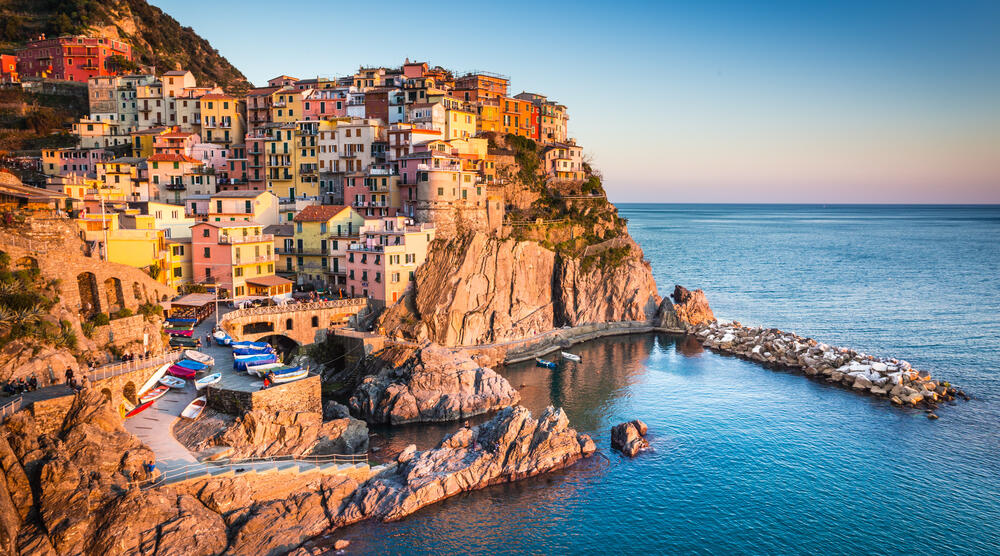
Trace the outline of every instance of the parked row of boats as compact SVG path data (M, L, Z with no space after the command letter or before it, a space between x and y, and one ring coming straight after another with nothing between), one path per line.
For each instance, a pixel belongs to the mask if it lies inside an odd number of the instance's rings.
M135 416L152 406L155 401L162 397L172 389L182 389L186 387L188 379L193 379L195 387L199 391L210 385L220 382L223 375L218 372L212 373L197 379L193 378L199 373L209 370L214 366L214 358L195 350L184 350L185 358L173 363L168 363L164 365L140 388L138 404L131 407L128 402L123 402L126 418ZM200 396L187 405L180 416L196 420L207 404L206 396Z

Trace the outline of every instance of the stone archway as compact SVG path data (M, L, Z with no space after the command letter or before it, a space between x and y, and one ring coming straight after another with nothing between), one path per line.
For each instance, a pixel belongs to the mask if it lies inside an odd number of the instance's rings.
M33 257L29 256L25 256L18 259L15 264L15 268L18 270L27 270L38 269L38 261Z
M105 294L108 301L108 312L113 313L118 311L125 307L124 294L122 290L121 281L115 277L109 277L104 282Z
M274 347L283 361L289 361L293 356L297 354L300 344L294 339L282 334L274 334L257 339L257 341L268 343Z
M102 388L101 393L105 400L110 402L112 399L112 394L111 390L107 388Z
M132 286L133 293L134 299L138 301L142 301L144 297L141 286L138 282L134 282Z
M131 404L136 405L138 404L138 399L136 389L134 382L130 381L125 384L123 388L122 393L123 398L131 403Z
M77 277L81 309L81 312L88 316L96 313L101 312L101 306L97 280L93 272L82 272Z

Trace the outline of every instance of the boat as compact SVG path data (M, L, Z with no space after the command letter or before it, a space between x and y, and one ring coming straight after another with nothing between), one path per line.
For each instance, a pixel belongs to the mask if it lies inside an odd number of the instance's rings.
M288 382L296 380L303 378L308 375L308 369L299 368L295 372L291 372L279 375L275 375L273 379L273 383L281 383Z
M219 330L212 335L216 342L216 344L221 346L225 345L229 345L232 343L232 339L225 331Z
M160 378L159 381L161 384L167 386L171 388L184 388L186 384L186 380L172 376L168 375Z
M580 362L582 360L580 356L567 352L561 352L562 359L563 358L572 361L576 362Z
M135 407L127 413L125 414L125 418L133 417L148 408L154 403L155 399L153 399L139 405Z
M159 385L140 396L140 402L144 404L155 400L167 393L170 389L169 387L164 385Z
M193 360L187 359L183 359L177 361L175 365L189 369L195 371L201 371L207 368L207 365Z
M140 396L149 390L157 386L160 378L164 375L171 365L170 362L161 366L138 390ZM128 409L131 410L132 406Z
M222 377L222 373L214 373L193 381L197 390L200 390L207 386L220 382Z
M191 322L190 323L176 322L164 322L164 328L177 329L191 330L195 327L195 323Z
M243 355L257 355L261 354L274 353L274 349L270 346L264 348L259 348L255 347L251 348L234 348L233 351L234 356Z
M270 363L250 364L246 365L246 369L249 374L261 377L269 370L285 366L277 362L272 362Z
M301 369L301 366L290 366L278 363L274 364L270 364L266 365L267 368L258 370L259 367L264 367L264 365L254 367L256 372L251 372L248 367L248 373L263 377L269 373L276 378L279 376L290 374L297 372Z
M214 365L214 358L198 351L189 349L184 352L185 357L198 362L202 363L206 365Z
M172 365L167 371L168 374L175 376L179 378L188 379L193 379L197 371L180 366L176 365Z
M193 329L180 330L178 329L173 329L167 328L169 329L165 329L167 333L173 336L181 336L189 338L193 336Z
M192 338L181 336L174 335L170 337L169 344L172 347L179 347L194 348L199 347L198 341Z
M193 420L200 416L207 403L207 399L204 395L197 398L187 405L181 413L181 416Z
M277 356L273 354L265 354L261 355L257 355L239 356L234 359L234 369L243 370L249 365L268 363L274 363L278 361Z
M558 368L556 363L539 358L536 357L536 366L552 369Z
M165 320L170 323L196 323L197 319L193 317L169 317Z
M231 345L235 351L235 349L248 348L271 348L270 344L264 342L242 341L237 342L231 342Z

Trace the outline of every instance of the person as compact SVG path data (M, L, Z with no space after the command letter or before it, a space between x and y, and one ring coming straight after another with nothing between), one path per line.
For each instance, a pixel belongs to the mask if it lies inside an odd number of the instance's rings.
M202 347L202 343L200 338L199 338L195 340L195 346L196 348L200 348Z
M28 380L28 389L29 391L33 391L37 390L38 385L38 381L34 373L33 372Z
M271 384L271 374L269 373L267 374L266 374L263 381L263 385L261 389L268 389Z
M66 383L72 387L74 374L72 368L68 365L65 372L65 375Z

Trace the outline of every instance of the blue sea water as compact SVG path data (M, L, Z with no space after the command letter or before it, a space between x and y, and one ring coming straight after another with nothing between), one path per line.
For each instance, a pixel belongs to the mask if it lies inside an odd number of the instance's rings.
M939 408L939 421L797 375L769 370L750 362L703 351L696 343L665 335L608 338L574 347L584 360L548 370L521 363L501 370L522 393L523 403L536 412L551 403L565 408L574 426L594 436L602 455L546 476L466 494L425 509L396 524L361 524L336 533L352 541L352 552L393 554L496 553L567 554L645 553L652 554L999 554L1000 546L1000 207L860 206L621 205L633 237L642 245L663 295L676 283L705 290L717 317L780 328L870 353L902 357L966 389L975 399ZM653 449L630 461L609 450L609 426L636 417L648 423ZM428 449L455 425L383 430L375 443L389 456L411 442Z

